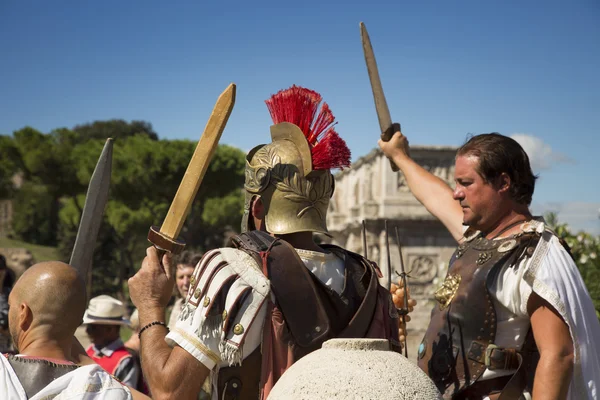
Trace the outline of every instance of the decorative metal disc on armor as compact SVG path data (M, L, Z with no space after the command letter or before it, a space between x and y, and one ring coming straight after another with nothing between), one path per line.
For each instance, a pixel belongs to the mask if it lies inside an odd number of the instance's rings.
M210 299L207 295L207 298L206 296L203 302L203 306L205 307L209 307L208 306L210 303Z
M511 239L511 240L506 241L501 244L500 245L497 250L501 253L507 252L513 249L517 246L517 242L515 239Z

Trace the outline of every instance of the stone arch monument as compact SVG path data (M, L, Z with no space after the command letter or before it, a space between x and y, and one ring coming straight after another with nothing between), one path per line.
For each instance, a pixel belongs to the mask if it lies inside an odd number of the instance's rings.
M412 296L419 302L411 316L412 320L408 326L408 349L410 359L416 360L417 349L427 327L433 302L433 293L445 276L448 262L456 246L456 242L442 224L429 214L409 191L403 173L391 171L388 160L379 149L375 149L356 161L351 168L336 174L336 188L332 200L333 205L328 211L328 227L332 236L331 242L345 247L349 250L363 254L362 235L362 220L366 221L368 257L377 263L385 277L380 282L387 286L387 258L384 221L388 220L392 278L395 282L399 277L393 270L400 271L400 258L394 229L398 227L405 269L410 273L409 284ZM411 146L411 156L418 163L453 187L454 161L457 148L437 146Z

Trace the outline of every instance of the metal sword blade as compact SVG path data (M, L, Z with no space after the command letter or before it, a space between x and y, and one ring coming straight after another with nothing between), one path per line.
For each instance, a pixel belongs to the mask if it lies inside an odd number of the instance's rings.
M392 126L392 121L391 117L381 82L375 57L369 36L365 25L361 21L360 25L362 44L366 63L371 85L376 110L383 140L389 140L393 134L390 130Z
M364 54L371 85L376 110L379 122L381 133L381 139L384 141L390 141L396 130L400 132L400 123L393 124L379 75L376 61L369 36L365 25L361 22L360 24L361 36ZM399 170L395 164L390 158L390 166L394 172Z
M89 290L89 280L92 261L97 238L102 221L108 197L110 185L112 164L113 140L109 138L106 142L91 178L88 188L85 203L80 222L75 242L69 263L87 283Z

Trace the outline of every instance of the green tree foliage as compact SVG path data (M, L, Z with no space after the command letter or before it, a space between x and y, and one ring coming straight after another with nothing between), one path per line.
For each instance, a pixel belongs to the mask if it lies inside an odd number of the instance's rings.
M17 233L18 238L26 242L37 244L56 243L56 236L52 229L50 220L47 216L51 215L54 207L54 199L53 194L49 192L48 187L38 183L26 181L15 194L13 204L13 209L12 230Z
M13 196L14 192L13 176L21 169L21 156L13 138L9 136L0 135L0 199L9 198Z
M12 227L17 238L37 244L53 246L57 244L58 218L61 198L68 196L74 196L84 190L84 186L79 182L76 176L76 167L73 162L72 153L75 146L77 135L69 130L62 129L49 134L44 134L30 127L26 127L13 133L14 144L19 156L20 173L25 181L37 185L43 186L43 189L37 188L36 193L44 192L44 200L47 204L35 211L26 210L27 205L33 206L35 200L30 199L24 204L18 204L15 211L16 217L23 223L17 223ZM23 213L28 215L28 219L24 220L21 216Z
M563 239L569 247L574 259L593 301L597 316L600 318L600 236L595 236L585 232L573 233L567 224L559 223L556 214L550 213L545 216L546 220L559 237Z
M160 225L175 194L196 146L195 142L184 140L160 140L147 122L97 121L70 129L60 128L47 135L28 127L15 132L11 139L17 155L15 165L20 165L26 183L15 195L15 234L21 239L38 244L57 244L63 260L68 261L76 236L89 182L107 136L115 137L110 194L94 255L93 282L93 295L104 294L118 295L122 291L124 281L138 269L149 243L146 238L150 225ZM245 155L238 149L221 144L215 152L181 235L188 247L201 251L222 245L224 233L232 228L236 230L240 222L243 203L241 192L244 178ZM3 169L14 171L14 166L0 163L0 173Z
M88 141L86 140L112 138L116 140L140 134L144 135L153 140L158 140L158 135L153 129L150 123L143 121L135 121L129 122L119 119L112 119L114 120L101 121L97 121L90 123L75 126L72 130L78 134L82 141Z

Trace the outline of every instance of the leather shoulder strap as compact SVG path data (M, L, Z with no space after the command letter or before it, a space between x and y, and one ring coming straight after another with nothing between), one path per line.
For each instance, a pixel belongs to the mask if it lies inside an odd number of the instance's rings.
M251 231L233 237L232 241L235 247L248 253L263 266L263 272L270 280L271 288L279 308L284 316L288 327L296 343L302 347L308 347L316 342L324 340L330 333L330 323L310 273L292 246L284 240L273 237L262 231Z
M342 331L338 337L343 338L359 338L365 336L370 326L376 307L379 289L383 289L379 284L378 279L378 275L374 263L373 263L359 254L351 252L338 246L329 245L320 245L325 249L343 253L347 267L349 262L353 262L359 264L364 270L361 281L365 292L363 299L359 307L354 316L344 331ZM388 292L384 289L384 292L389 296Z

